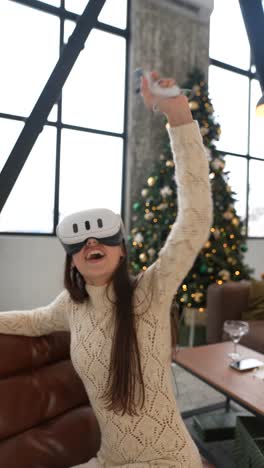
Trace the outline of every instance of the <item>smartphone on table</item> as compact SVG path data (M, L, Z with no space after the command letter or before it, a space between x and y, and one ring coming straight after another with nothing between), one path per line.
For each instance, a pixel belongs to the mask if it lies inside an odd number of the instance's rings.
M246 371L254 369L260 367L264 365L264 362L254 358L246 358L236 361L232 361L229 366L236 370L241 371Z

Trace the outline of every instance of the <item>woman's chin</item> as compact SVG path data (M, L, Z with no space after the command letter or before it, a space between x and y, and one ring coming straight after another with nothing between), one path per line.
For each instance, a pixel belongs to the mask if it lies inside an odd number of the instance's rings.
M112 276L112 272L97 269L88 273L87 271L85 275L84 273L83 275L87 284L96 285L102 285L106 284L110 281Z

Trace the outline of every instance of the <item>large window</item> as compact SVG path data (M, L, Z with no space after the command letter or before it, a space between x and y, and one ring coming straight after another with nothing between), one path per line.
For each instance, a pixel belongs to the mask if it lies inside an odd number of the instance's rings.
M246 223L248 237L264 237L264 215L263 192L264 168L263 119L256 117L255 110L256 104L261 95L261 89L255 75L255 68L250 53L250 47L243 19L238 0L214 0L214 7L210 23L210 49L209 88L210 94L222 132L217 148L221 153L225 154L226 170L230 172L229 183L237 194L236 210Z
M59 219L70 212L92 207L103 206L120 213L122 209L126 111L127 36L127 0L107 0L98 18L99 24L91 32L67 79L60 97L54 106L17 180L0 216L0 233L29 233L54 234L56 225ZM0 172L4 166L13 147L22 129L60 56L60 51L67 42L89 0L48 0L44 2L31 0L0 0L0 38L1 46L0 123L1 144L0 153Z

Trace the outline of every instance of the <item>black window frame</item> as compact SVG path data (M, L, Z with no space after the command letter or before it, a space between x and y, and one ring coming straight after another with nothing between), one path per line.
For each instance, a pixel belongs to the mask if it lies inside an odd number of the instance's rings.
M125 88L123 133L112 132L105 130L100 130L93 128L62 123L62 101L61 96L57 101L57 106L58 110L56 122L46 121L45 125L55 127L57 131L56 140L55 175L54 203L53 226L53 231L48 233L1 231L0 235L17 236L52 237L56 236L56 229L59 219L59 192L60 170L61 144L61 133L62 129L68 129L108 136L121 138L123 142L121 194L121 216L124 217L124 212L126 204L125 195L125 180L127 160L127 137L128 115L128 84L129 62L130 15L131 0L127 0L127 21L126 28L122 29L102 22L98 22L95 29L122 37L126 40L125 55ZM55 15L60 20L59 41L60 51L64 45L64 21L67 20L77 22L80 15L65 9L65 0L60 0L61 7L54 6L39 0L8 0L15 3L29 7L44 13ZM27 118L23 116L0 112L0 118L18 121L22 122L26 122Z
M254 79L258 80L257 73L252 71L252 68L254 65L251 52L250 53L250 66L248 70L243 69L221 61L209 57L209 64L222 69L233 72L239 75L242 75L248 78L249 93L248 104L248 130L247 153L245 154L229 152L227 147L224 151L216 149L221 156L229 155L233 157L241 157L247 160L247 177L245 182L246 186L246 210L245 225L246 237L249 239L264 239L264 235L256 237L257 236L248 236L249 209L249 179L250 161L252 160L261 161L264 165L264 159L253 156L251 156L249 151L250 145L249 146L250 138L250 120L251 98L251 81ZM209 83L209 91L210 89L210 81Z

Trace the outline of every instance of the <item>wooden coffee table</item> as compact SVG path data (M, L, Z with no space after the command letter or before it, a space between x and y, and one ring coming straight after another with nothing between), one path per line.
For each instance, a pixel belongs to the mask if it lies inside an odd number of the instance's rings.
M264 381L253 376L253 371L239 372L229 367L231 359L228 355L233 349L233 344L229 341L215 344L188 348L181 348L177 353L175 357L174 362L218 391L226 396L226 406L228 410L230 400L233 400L246 409L257 416L264 417ZM255 358L264 361L264 355L238 344L238 351L243 358ZM207 411L223 407L223 403L207 406L190 411L186 411L182 415L184 418Z

